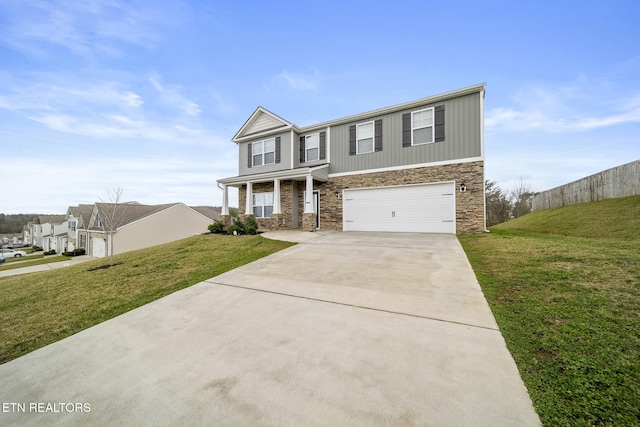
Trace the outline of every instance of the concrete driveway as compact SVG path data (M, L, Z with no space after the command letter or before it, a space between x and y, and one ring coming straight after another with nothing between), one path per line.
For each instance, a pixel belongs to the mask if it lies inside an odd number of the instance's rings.
M522 426L541 424L469 264L455 235L336 233L266 233L266 237L305 240L298 245L176 293L0 366L0 425L275 425Z

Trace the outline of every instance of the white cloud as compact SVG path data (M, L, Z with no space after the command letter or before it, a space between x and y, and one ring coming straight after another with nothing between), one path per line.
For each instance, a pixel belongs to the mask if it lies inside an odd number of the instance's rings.
M578 132L631 123L640 123L640 94L632 94L616 91L608 85L598 85L582 76L574 83L560 87L542 86L534 86L521 91L513 96L513 105L497 107L486 111L485 125L487 132L522 132L534 130L553 132Z
M5 74L0 76L0 109L10 110L56 131L68 134L107 139L139 139L141 143L152 140L161 141L171 141L179 145L195 144L208 146L221 143L219 138L208 130L209 124L201 123L198 119L201 112L199 105L183 96L178 85L162 85L157 75L148 80L154 90L149 91L149 86L138 84L136 90L131 90L129 81L135 77L120 74L111 76L107 72L96 81L94 76L75 75L61 76L49 73L35 73L18 78ZM102 80L114 76L121 81Z
M274 77L274 82L279 85L283 85L295 91L314 91L318 89L321 81L321 76L317 69L313 69L311 73L290 73L289 71L285 70Z
M198 104L188 99L181 94L181 89L178 85L165 86L160 83L160 76L151 76L149 81L159 94L162 102L172 107L180 110L185 114L189 116L197 116L202 112Z
M1 33L0 41L9 47L27 54L41 57L52 55L48 48L51 44L61 46L79 55L90 57L100 54L111 56L121 56L119 44L124 43L150 48L157 44L161 34L156 26L176 25L180 22L180 5L163 3L163 8L157 8L153 2L148 4L116 0L105 1L93 0L76 1L56 0L39 0L18 2L6 5L3 12L9 24Z

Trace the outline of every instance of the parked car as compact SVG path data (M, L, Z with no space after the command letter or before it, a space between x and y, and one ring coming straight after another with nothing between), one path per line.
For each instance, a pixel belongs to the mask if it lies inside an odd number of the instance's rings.
M31 246L27 243L17 243L15 244L10 244L5 248L11 249L27 247Z
M18 251L10 249L2 249L0 255L1 258L17 258L28 255L27 254L27 253L23 251Z

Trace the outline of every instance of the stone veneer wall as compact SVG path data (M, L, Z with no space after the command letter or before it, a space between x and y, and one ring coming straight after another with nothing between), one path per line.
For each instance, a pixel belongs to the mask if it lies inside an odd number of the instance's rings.
M484 214L484 161L445 165L343 176L330 178L328 182L314 182L314 189L320 191L320 230L342 230L342 189L361 188L455 181L456 200L457 234L483 233L485 229ZM298 207L299 225L302 229L305 224L303 216L303 197L305 182L281 181L281 215L273 219L257 219L260 229L291 229L292 225L294 185L298 187ZM253 193L273 191L273 182L253 184ZM239 191L239 212L242 216L245 210L246 186L240 186ZM468 190L464 193L459 191L459 184L464 181ZM336 192L341 196L337 199Z
M316 183L316 189L320 189L320 229L342 230L342 190L350 188L362 188L452 181L456 181L456 202L457 234L464 234L482 233L485 229L484 216L484 165L482 161L390 171L335 177L331 177L327 183ZM459 191L460 182L465 182L467 189L464 193ZM339 200L335 195L336 191L340 196Z
M293 203L293 186L298 184L296 181L288 180L280 181L281 214L272 216L272 218L255 218L260 230L273 230L292 229ZM273 182L266 182L253 184L252 193L273 192L274 188ZM238 194L239 200L239 216L244 216L246 205L246 184L239 188Z

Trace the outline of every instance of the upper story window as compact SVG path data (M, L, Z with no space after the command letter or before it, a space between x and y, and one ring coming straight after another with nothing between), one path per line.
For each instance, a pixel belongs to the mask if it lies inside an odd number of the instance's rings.
M365 123L359 124L356 126L357 154L369 153L374 151L374 122L373 121Z
M275 138L271 138L263 141L257 142L252 143L252 151L253 167L258 166L270 164L275 164Z
M76 229L76 221L69 221L69 227L70 231L75 231Z
M440 142L445 141L445 105L438 106L410 112L402 114L402 147L408 147L436 142Z
M418 111L411 112L411 121L412 145L416 145L434 142L433 136L434 114L433 107Z
M250 143L247 145L248 159L247 166L250 168L265 165L280 163L280 155L281 137L276 137L261 141Z
M307 162L319 160L319 144L320 140L319 133L314 134L305 136L305 159Z
M103 224L101 219L99 215L97 215L96 220L96 227L102 228L103 226Z
M326 132L322 131L323 132L300 136L300 155L299 159L300 163L317 161L320 160L325 160L327 155Z
M382 119L376 120L349 126L349 154L352 155L369 153L382 151Z

